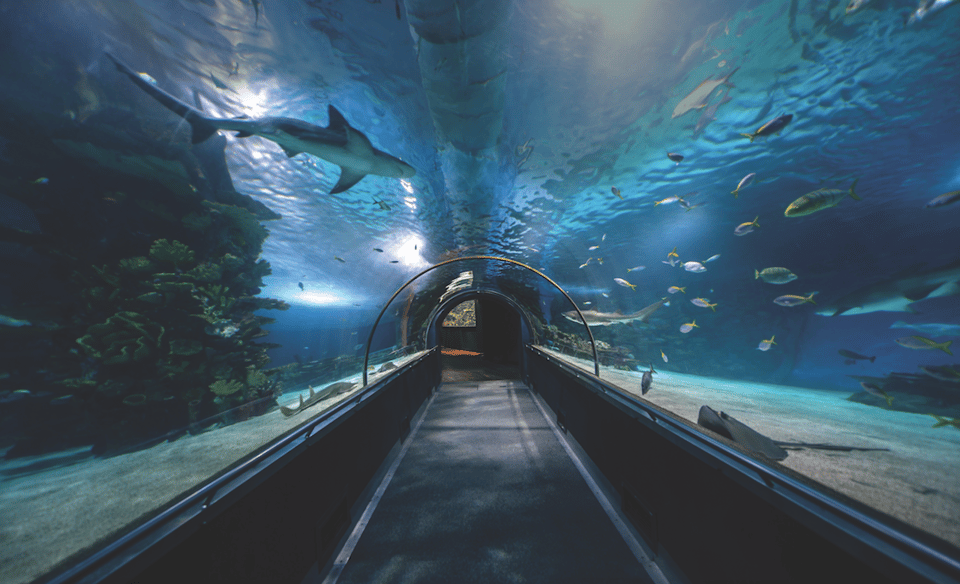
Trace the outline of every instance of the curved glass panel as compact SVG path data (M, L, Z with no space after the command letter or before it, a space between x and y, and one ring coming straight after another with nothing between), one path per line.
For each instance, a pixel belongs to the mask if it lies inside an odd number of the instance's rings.
M604 380L695 422L706 405L782 444L782 465L960 547L960 365L955 355L960 309L958 158L960 10L955 2L777 0L675 3L565 0L473 2L258 2L124 2L10 3L0 13L6 34L0 44L0 520L0 581L35 580L72 554L98 546L356 392L364 374L372 381L421 354L439 303L471 290L502 293L524 312L535 344L573 364L590 363L590 340L562 293L517 265L477 260L443 266L419 278L384 308L393 292L427 267L462 256L499 255L536 268L569 292L592 327ZM73 513L99 521L62 521Z

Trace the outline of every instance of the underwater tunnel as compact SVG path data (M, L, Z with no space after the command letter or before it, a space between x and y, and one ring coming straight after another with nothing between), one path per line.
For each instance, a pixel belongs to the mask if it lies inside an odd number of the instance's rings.
M960 273L960 128L959 2L922 0L678 0L141 0L133 2L53 0L0 6L0 439L0 584L575 582L735 583L782 582L960 583Z

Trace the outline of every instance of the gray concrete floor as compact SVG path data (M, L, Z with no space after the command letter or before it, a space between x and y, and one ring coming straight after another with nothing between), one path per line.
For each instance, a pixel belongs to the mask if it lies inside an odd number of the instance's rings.
M597 501L521 381L505 380L442 384L422 422L337 581L341 583L481 583L652 582Z

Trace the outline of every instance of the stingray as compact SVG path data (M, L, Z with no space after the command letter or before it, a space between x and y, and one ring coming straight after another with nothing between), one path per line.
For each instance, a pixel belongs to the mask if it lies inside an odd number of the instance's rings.
M819 443L791 442L776 441L756 431L722 411L718 412L705 405L700 408L698 419L698 424L731 440L752 453L761 455L776 461L784 460L787 456L787 450L796 450L806 448L811 449L846 452L855 451L889 451L885 448L869 448Z

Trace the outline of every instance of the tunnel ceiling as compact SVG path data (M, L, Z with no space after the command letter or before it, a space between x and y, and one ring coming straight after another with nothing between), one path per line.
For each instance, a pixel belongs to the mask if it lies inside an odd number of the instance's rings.
M960 96L934 88L955 86L960 8L908 22L914 1L870 2L848 15L843 3L728 1L476 1L406 0L330 1L146 0L131 2L58 2L5 7L5 20L25 23L5 36L2 101L10 115L3 125L9 140L28 140L40 129L64 154L108 167L119 152L142 161L123 170L201 192L208 199L230 188L254 197L270 234L262 252L274 270L265 292L296 304L380 306L392 291L423 267L460 255L495 254L538 267L581 298L625 294L613 279L643 265L641 298L619 298L620 305L632 310L659 298L676 272L656 272L676 245L686 260L704 260L715 254L751 256L777 246L791 251L795 271L806 269L812 291L829 275L851 275L839 285L848 289L880 267L901 268L913 262L925 236L908 233L895 211L918 208L933 195L957 187L956 150L934 145L955 142ZM409 180L370 175L345 192L330 194L341 169L306 153L290 158L271 140L228 133L193 148L185 125L116 70L103 52L114 53L161 88L213 117L286 116L326 127L331 105L375 147L417 169ZM865 201L845 208L826 223L792 222L763 245L731 250L733 226L759 216L782 221L785 204L800 194L822 187L847 189L856 178ZM811 234L872 220L871 229L842 254ZM748 140L743 136L783 113L794 117L782 135ZM501 288L527 285L500 265L474 268ZM922 255L933 265L949 260L951 246L937 246ZM751 172L756 182L735 199L730 192ZM927 225L934 238L949 227L935 216ZM39 45L32 36L40 29L55 41ZM679 164L666 153L682 153Z

